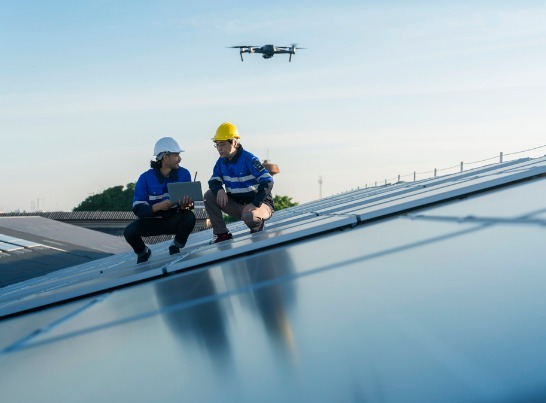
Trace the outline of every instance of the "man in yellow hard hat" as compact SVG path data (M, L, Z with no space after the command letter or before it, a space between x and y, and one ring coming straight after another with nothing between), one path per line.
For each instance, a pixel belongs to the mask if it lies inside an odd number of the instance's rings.
M266 220L270 218L274 210L273 198L271 193L274 183L273 178L257 157L244 149L240 143L240 136L237 127L228 121L219 126L212 140L220 156L213 169L213 174L208 182L209 189L204 196L204 204L213 228L214 237L213 244L234 238L229 232L223 219L223 213L237 219L242 219L249 228L251 233L262 231Z
M157 141L154 148L155 161L150 162L151 169L141 174L135 186L133 211L138 218L126 227L124 231L125 238L137 255L137 263L144 263L151 257L151 251L143 242L142 237L169 234L175 235L173 241L169 248L169 254L176 254L184 247L189 235L194 228L196 220L195 215L191 210L193 206L193 200L187 196L182 200L170 200L167 183L178 182L186 182L191 181L190 171L178 165L181 161L180 155L183 151L175 140L170 137L164 137Z

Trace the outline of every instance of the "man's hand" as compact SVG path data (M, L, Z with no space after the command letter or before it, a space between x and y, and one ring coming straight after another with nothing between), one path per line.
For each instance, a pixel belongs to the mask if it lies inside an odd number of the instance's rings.
M161 202L157 203L152 206L152 211L155 212L163 210L168 210L174 206L175 204L170 201L168 199Z
M190 196L184 196L178 203L180 207L181 210L189 210L193 209L194 205L194 203Z
M220 207L224 207L227 203L228 201L228 197L224 189L220 189L217 193L217 203Z

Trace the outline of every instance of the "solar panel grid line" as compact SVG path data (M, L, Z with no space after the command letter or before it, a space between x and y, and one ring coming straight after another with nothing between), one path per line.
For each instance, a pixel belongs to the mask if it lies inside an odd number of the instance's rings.
M507 224L530 225L546 226L546 219L522 218L506 218L496 217L474 216L455 217L449 216L425 215L408 215L408 218L415 220L421 220L451 222L464 223L462 222L471 223L486 223Z
M10 353L25 348L31 344L33 340L49 332L53 329L65 323L90 308L96 304L101 302L107 298L110 294L103 294L94 298L73 310L62 315L46 325L38 327L31 332L26 334L4 347L0 351L0 355Z

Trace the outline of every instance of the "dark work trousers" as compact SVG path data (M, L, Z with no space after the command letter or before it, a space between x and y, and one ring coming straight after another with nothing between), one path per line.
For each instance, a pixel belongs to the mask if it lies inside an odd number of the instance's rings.
M204 202L206 210L212 225L214 234L220 234L228 232L227 227L223 219L223 212L234 218L243 220L248 227L252 231L258 230L262 222L270 219L273 213L271 207L264 203L258 208L247 213L243 214L242 212L245 205L237 202L232 198L228 196L228 202L224 207L220 207L213 192L209 189L204 196Z
M174 239L181 244L185 244L196 223L196 217L192 211L181 211L167 217L152 217L140 218L127 225L124 231L124 236L126 240L137 254L142 253L146 246L141 237L169 234L175 235Z

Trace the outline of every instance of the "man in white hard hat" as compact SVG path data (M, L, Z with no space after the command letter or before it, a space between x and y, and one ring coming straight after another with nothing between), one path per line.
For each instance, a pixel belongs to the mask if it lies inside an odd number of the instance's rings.
M266 220L272 216L274 209L274 204L271 192L274 184L273 178L257 157L243 148L239 141L240 137L237 127L228 121L219 126L213 139L214 146L219 153L219 157L214 167L212 176L208 182L209 189L204 196L204 204L212 225L214 236L213 243L225 241L233 238L232 234L228 231L222 213L226 214L237 219L242 219L249 228L251 233L262 231Z
M142 240L142 236L153 236L167 234L175 235L172 243L168 248L171 255L179 252L185 245L187 240L195 225L196 219L193 211L193 201L188 197L176 202L169 199L167 184L174 182L191 182L191 176L189 171L179 165L181 159L179 154L183 151L175 140L170 137L164 137L157 141L154 148L155 161L150 162L151 169L141 174L135 186L133 206L133 211L138 218L126 227L124 233L125 238L137 255L137 263L144 263L151 257L151 251Z

